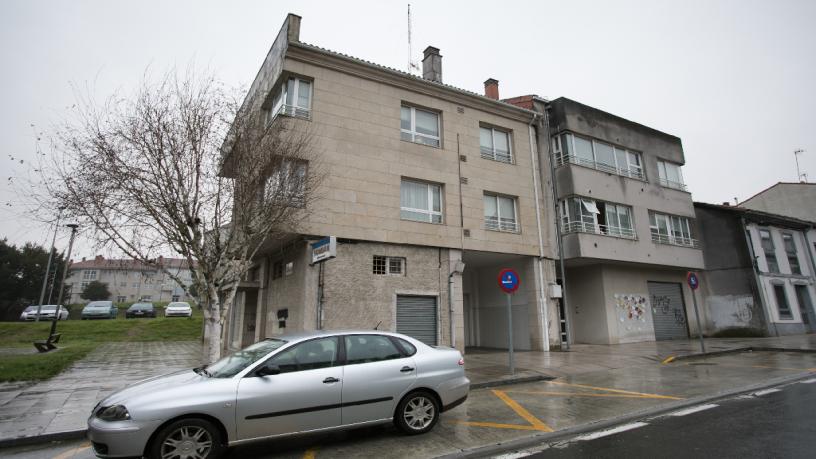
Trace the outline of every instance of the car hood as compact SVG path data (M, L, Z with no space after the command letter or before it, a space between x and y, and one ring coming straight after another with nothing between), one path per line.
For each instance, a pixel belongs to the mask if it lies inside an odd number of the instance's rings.
M192 307L182 306L173 306L171 307L167 307L166 310L184 310L184 311L192 309L190 308Z
M146 379L135 383L110 395L101 402L101 406L110 406L118 404L125 404L129 401L139 398L146 395L155 396L160 396L164 392L184 390L187 385L197 383L203 380L210 379L204 375L200 375L189 369L175 372Z

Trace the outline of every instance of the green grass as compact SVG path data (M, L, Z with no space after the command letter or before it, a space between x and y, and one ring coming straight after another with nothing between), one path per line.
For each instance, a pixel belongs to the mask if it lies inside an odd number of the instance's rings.
M27 354L21 355L5 354L0 357L0 381L42 380L52 377L77 360L82 358L99 345L112 342L181 341L198 340L201 336L203 321L200 312L194 309L194 317L187 318L124 319L124 311L120 311L120 317L114 320L70 320L58 322L57 331L61 336L58 346L59 350L41 354ZM2 322L0 326L0 348L33 348L33 341L47 339L51 322Z

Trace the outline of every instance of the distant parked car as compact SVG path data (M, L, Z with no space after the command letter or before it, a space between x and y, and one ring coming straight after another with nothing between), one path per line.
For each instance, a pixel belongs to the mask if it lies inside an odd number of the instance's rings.
M56 313L57 305L42 305L40 311L40 320L53 320ZM25 321L32 321L36 320L38 306L36 305L29 306L21 313L20 320ZM70 312L64 306L60 306L60 315L58 320L67 320Z
M148 302L140 302L132 304L126 311L125 316L126 318L147 317L156 318L156 312L152 303Z
M192 309L189 303L185 302L170 302L165 309L165 317L192 317Z
M83 308L81 315L81 320L92 319L116 319L118 312L118 308L114 305L112 301L92 301Z

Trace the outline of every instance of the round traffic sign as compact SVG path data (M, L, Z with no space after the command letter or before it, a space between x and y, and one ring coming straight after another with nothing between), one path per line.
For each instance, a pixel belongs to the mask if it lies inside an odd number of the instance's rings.
M692 272L688 272L687 277L687 282L690 287L692 290L696 290L699 286L699 279L696 274L697 273Z
M498 277L498 283L500 288L505 292L509 294L515 292L519 288L520 282L520 278L518 274L514 269L506 268L501 270Z

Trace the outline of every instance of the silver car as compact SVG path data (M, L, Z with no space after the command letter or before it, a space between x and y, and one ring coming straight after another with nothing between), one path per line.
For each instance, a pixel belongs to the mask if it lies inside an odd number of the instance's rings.
M109 396L95 407L88 421L88 436L98 457L200 458L217 458L227 447L252 441L301 433L341 429L392 422L407 434L422 434L433 428L442 412L461 404L467 398L470 382L465 375L462 355L454 348L431 347L405 335L376 331L355 331L333 332L320 331L278 336L261 341L205 367L182 371L142 381Z
M57 305L42 305L40 308L40 312L39 316L40 320L53 320L56 314ZM36 305L29 306L21 313L20 320L25 321L33 321L37 319L37 314L38 306ZM64 306L60 306L60 315L58 320L67 320L69 316L69 311Z

